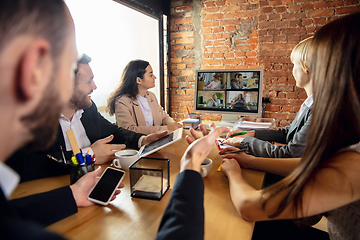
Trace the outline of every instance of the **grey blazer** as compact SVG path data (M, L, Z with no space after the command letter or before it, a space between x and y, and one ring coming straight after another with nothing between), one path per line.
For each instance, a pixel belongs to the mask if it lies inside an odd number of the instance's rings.
M307 107L302 113L300 117L295 119L290 125L280 129L276 130L267 129L265 130L255 130L255 137L245 137L244 140L239 144L243 147L247 147L250 154L260 157L279 158L294 158L301 157L303 153L305 148L310 124L311 114L311 107ZM282 146L276 144L272 144L269 142L274 142L286 144Z

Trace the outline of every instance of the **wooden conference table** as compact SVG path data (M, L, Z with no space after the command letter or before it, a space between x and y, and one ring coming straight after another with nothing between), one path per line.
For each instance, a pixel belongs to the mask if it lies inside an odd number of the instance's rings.
M188 145L185 138L185 134L190 134L186 129L181 140L151 155L151 157L170 158L170 189L160 201L135 198L130 198L130 184L129 171L125 171L126 175L123 181L125 186L115 200L107 206L103 206L97 205L79 209L77 213L47 227L48 230L54 231L70 239L125 239L129 240L134 239L138 240L143 239L155 239L162 216L170 197L171 191L180 168L180 160L184 152ZM204 197L205 217L205 235L204 239L234 239L247 240L251 239L255 222L248 222L242 219L235 209L230 198L228 180L223 173L216 171L222 160L218 154L218 150L215 145L208 157L212 159L214 163L210 174L204 179L205 189ZM26 182L19 185L11 197L16 198L25 196L36 193L47 191L70 184L69 183L69 175L60 176ZM244 178L254 187L259 190L263 184L264 173L252 170L243 169ZM106 164L101 167L104 169L110 164Z

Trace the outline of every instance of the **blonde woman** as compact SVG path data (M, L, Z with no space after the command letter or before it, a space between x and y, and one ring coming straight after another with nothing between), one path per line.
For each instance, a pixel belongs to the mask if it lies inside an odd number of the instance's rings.
M305 147L311 119L313 99L312 92L312 83L311 83L307 56L309 47L312 37L310 37L297 44L292 51L290 59L294 65L293 70L293 75L295 79L297 87L304 88L308 97L304 102L294 121L289 126L276 130L269 129L250 131L245 138L239 137L230 138L223 143L231 145L237 147L243 147L248 148L251 154L258 157L275 158L288 158L301 157L304 151ZM233 103L235 108L237 106L245 108L246 104L242 96L240 97ZM277 142L285 145L270 144L270 142ZM229 133L229 135L239 132L236 130Z

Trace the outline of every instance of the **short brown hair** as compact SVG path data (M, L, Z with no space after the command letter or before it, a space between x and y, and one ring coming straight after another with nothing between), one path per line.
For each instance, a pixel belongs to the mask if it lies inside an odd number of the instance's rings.
M39 36L49 41L51 45L51 53L54 60L60 55L65 45L65 40L67 35L68 25L68 18L66 14L66 7L63 0L0 0L0 52L4 49L11 40L20 35L30 35Z

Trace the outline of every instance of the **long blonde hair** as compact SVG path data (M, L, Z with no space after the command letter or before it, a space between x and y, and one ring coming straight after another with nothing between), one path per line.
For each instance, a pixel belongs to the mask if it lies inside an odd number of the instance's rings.
M345 147L356 143L360 141L360 32L360 11L333 21L321 28L315 35L310 44L309 56L310 58L310 64L309 68L313 85L314 95L314 105L312 111L312 116L307 143L303 156L299 164L291 174L279 182L263 190L263 209L271 198L283 191L285 193L276 211L268 217L277 217L289 204L293 202L295 216L298 217L298 209L302 214L302 199L305 184L312 178L316 171L326 166L327 160L333 156L338 150Z

